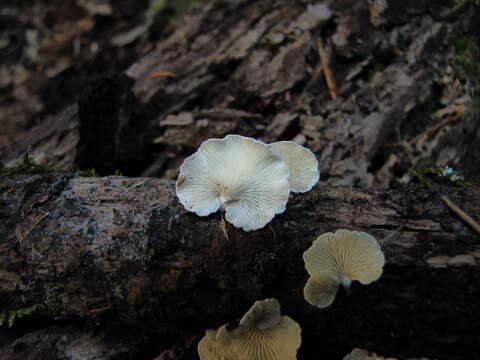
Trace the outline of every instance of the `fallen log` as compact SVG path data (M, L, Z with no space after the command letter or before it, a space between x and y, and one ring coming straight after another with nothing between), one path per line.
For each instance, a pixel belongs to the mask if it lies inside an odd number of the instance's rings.
M201 336L204 330L238 319L255 300L276 296L282 305L282 312L301 324L303 342L299 358L340 358L354 347L368 348L399 357L424 356L441 359L459 359L480 354L477 346L480 329L479 279L480 244L478 235L442 202L439 195L445 195L477 221L480 210L480 187L451 187L419 184L406 188L384 190L323 187L319 185L309 193L291 196L286 212L277 216L263 230L244 232L223 221L220 212L203 218L186 211L177 201L172 182L152 178L98 177L84 178L61 174L44 174L0 177L0 311L6 313L37 305L36 314L55 323L88 322L100 327L127 326L140 334L147 332L174 344L173 335ZM310 306L303 298L303 288L308 277L303 265L302 254L319 234L340 228L367 231L377 238L388 260L380 280L368 286L353 283L350 294L340 292L332 306L323 310ZM194 342L185 358L190 358L195 350ZM142 346L149 346L151 336Z
M112 331L112 329L104 329L99 331L92 326L85 326L75 324L63 326L55 325L32 331L18 338L9 346L2 350L0 346L0 355L3 360L72 359L87 359L104 360L121 357L132 358L141 354L141 338L138 333L121 331Z

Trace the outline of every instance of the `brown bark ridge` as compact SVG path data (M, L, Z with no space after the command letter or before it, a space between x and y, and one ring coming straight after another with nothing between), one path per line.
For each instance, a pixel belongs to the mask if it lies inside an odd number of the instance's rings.
M117 359L120 353L104 352L114 341L134 344L125 354L137 353L139 360L148 348L160 352L180 341L190 344L185 353L177 358L195 358L196 343L205 330L238 319L255 300L276 296L282 305L282 312L296 320L302 327L303 342L299 359L340 358L356 346L400 357L421 356L442 359L478 358L478 335L480 331L479 272L480 254L479 236L446 207L439 195L445 195L478 221L480 210L480 187L460 188L416 185L406 189L366 190L318 185L310 193L291 196L286 210L260 231L245 232L225 223L219 213L204 218L188 212L176 200L173 182L152 178L127 178L123 177L85 178L57 174L5 176L0 179L1 198L0 207L0 310L12 311L38 305L33 317L56 327L18 338L14 344L0 348L1 359L16 359L38 337L45 336L53 342L62 326L76 333L84 331L83 339L98 333L95 344L106 354L102 359ZM367 231L379 240L387 260L382 278L367 287L354 283L349 294L340 292L332 306L323 310L311 306L303 300L303 288L308 277L301 256L319 234L339 228ZM71 341L69 351L75 351L75 336L70 336L62 344Z
M408 183L413 167L429 165L442 166L448 164L471 176L480 174L476 163L480 133L477 108L478 66L478 2L459 0L431 3L424 1L371 1L329 0L317 4L306 1L272 0L253 1L236 0L232 1L210 1L166 27L157 43L145 45L145 55L138 55L125 73L134 80L132 89L138 103L133 109L121 101L117 108L125 108L130 117L110 110L116 107L111 97L98 97L94 86L84 95L94 101L81 102L79 112L72 117L62 112L53 117L70 123L59 129L69 128L69 144L80 142L79 147L93 147L100 157L123 160L113 166L130 176L141 174L174 178L182 159L206 139L236 133L269 141L294 138L312 149L319 157L329 185L385 186L397 177ZM144 124L143 132L149 139L149 150L143 161L111 153L111 148L121 136L121 123L126 121L133 124ZM77 147L65 146L65 135L53 136L52 143L44 147L34 147L32 157L68 170L82 163L82 168L99 167L96 163L75 162ZM0 161L7 165L14 164L29 143L39 143L34 131L22 139L0 145ZM111 142L103 140L106 132L98 131L99 139L80 139L78 122L96 122L107 119L99 128L110 127ZM336 101L332 97L323 75L327 67L336 85ZM176 77L151 78L150 74L160 69L175 73ZM108 163L98 173L111 173L112 164ZM324 54L322 62L320 55L320 44Z

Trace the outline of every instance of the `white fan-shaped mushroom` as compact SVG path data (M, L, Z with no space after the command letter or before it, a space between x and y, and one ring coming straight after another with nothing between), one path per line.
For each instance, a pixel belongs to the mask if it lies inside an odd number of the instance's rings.
M318 162L314 154L308 149L292 141L282 141L269 144L270 149L284 160L290 168L290 177L289 179L292 192L298 192L302 193L310 191L317 182L318 182L320 174Z
M290 190L288 165L272 152L267 145L251 138L235 135L228 135L223 139L211 139L204 142L196 153L186 159L180 168L180 174L177 180L176 187L177 196L184 207L200 216L205 216L215 212L220 208L225 208L225 219L237 227L242 228L246 231L255 230L263 227L277 214L281 213L285 210Z

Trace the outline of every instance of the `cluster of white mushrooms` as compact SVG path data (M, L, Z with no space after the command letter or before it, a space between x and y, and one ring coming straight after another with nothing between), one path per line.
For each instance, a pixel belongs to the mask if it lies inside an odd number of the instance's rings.
M319 167L315 156L310 150L291 141L283 141L267 144L254 139L238 135L228 135L222 139L211 139L203 142L197 152L186 159L180 168L180 173L176 183L176 193L182 205L188 210L200 216L206 216L221 209L225 211L225 219L236 227L249 231L262 228L276 215L285 211L290 192L309 192L319 180ZM332 304L341 285L347 289L355 279L365 285L377 280L382 274L385 258L375 238L364 232L344 230L338 230L334 233L321 234L303 255L306 270L310 276L304 289L304 297L309 304L322 308ZM227 324L215 330L207 330L205 337L198 343L198 350L201 360L294 360L301 343L301 327L288 316L281 316L279 302L275 298L255 302L235 329L229 329ZM364 352L358 349L344 359L367 359Z
M180 173L176 183L176 194L181 204L188 210L200 216L207 216L221 209L225 211L225 219L236 227L248 231L260 229L272 220L274 216L285 211L290 192L309 192L319 180L318 163L313 153L308 149L291 141L284 141L267 144L251 138L238 135L228 135L222 139L210 139L202 143L198 151L186 159L180 167Z

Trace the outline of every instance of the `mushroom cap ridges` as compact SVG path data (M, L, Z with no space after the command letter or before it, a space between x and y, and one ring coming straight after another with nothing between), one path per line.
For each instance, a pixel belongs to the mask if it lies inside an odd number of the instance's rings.
M310 304L318 307L323 308L330 306L333 302L336 296L340 283L338 277L331 276L329 273L321 273L312 276L309 278L304 288L304 297L306 301Z
M289 177L291 191L302 193L310 191L317 182L318 182L320 174L318 161L313 153L308 149L292 141L280 141L269 144L270 149L284 160L289 167L290 171L290 179Z
M311 275L326 272L339 277L346 276L352 280L357 280L364 284L368 284L376 280L381 276L385 259L380 247L374 237L364 232L344 230L338 230L334 233L326 233L321 235L314 241L312 245L303 255L307 272Z
M200 216L206 216L216 211L223 206L226 212L225 219L237 227L242 228L246 231L255 230L263 227L277 214L284 213L290 192L290 185L288 179L290 174L288 165L272 152L267 145L254 139L237 135L228 135L222 139L212 139L204 141L196 153L186 159L180 168L180 174L177 180L176 187L177 196L184 207Z
M301 343L301 327L293 320L287 316L283 316L276 325L263 330L255 328L246 329L240 326L234 331L235 335L232 341L232 348L234 353L238 355L238 359L245 360L295 360L298 349Z
M298 349L301 343L301 328L296 322L287 316L281 316L279 302L275 299L267 299L253 303L252 307L247 311L236 328L230 331L225 324L213 333L208 331L205 336L198 345L198 350L202 360L212 359L217 360L209 355L213 353L220 356L224 356L223 360L295 360Z
M229 348L230 347L224 346L222 342L217 340L217 336L218 330L210 330L212 329L206 331L205 335L200 341L197 346L197 350L201 360L236 360L236 359Z

